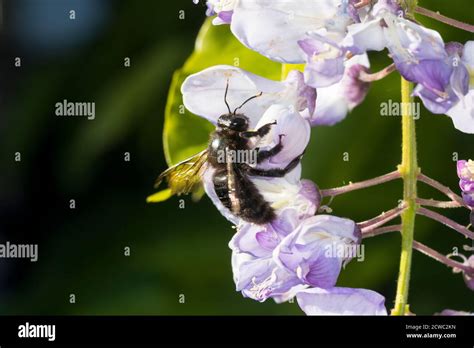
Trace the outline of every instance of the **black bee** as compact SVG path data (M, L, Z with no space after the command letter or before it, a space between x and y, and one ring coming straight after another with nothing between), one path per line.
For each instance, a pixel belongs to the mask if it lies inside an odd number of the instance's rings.
M284 168L277 168L266 170L260 169L250 165L249 161L236 160L236 154L250 154L254 151L255 163L259 163L279 153L282 149L281 134L279 144L268 150L260 150L251 146L253 138L261 138L268 134L276 121L266 124L255 130L249 130L249 120L245 115L236 112L252 99L262 96L262 92L246 100L232 112L227 101L228 83L227 83L224 96L224 101L229 112L218 117L216 130L211 134L208 148L192 157L181 162L164 171L158 178L154 187L158 187L165 177L172 194L187 194L201 188L201 176L204 170L210 166L215 169L212 179L215 191L221 203L234 214L246 221L257 224L263 224L271 222L275 217L275 211L263 197L249 177L255 176L266 177L282 177L296 167L299 163L302 155L294 159ZM247 160L253 156L246 156Z

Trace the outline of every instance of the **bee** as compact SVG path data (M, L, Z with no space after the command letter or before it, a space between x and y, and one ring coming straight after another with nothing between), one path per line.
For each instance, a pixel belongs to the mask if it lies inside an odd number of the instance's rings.
M169 168L158 176L155 184L155 188L159 187L163 180L167 181L171 194L179 195L192 193L202 188L202 175L206 169L213 168L212 182L217 196L224 206L236 216L246 221L260 225L268 223L274 220L276 216L274 208L264 198L252 181L250 177L283 177L297 166L302 158L302 154L294 159L284 168L260 169L255 165L276 155L282 150L282 139L284 135L280 135L278 144L267 150L261 150L254 147L255 141L262 138L270 132L276 121L266 124L255 130L249 130L249 118L238 111L251 100L260 97L262 93L250 97L232 111L227 101L229 82L227 81L224 96L224 100L228 113L222 115L218 118L216 128L211 134L207 149ZM250 154L239 158L238 154ZM254 158L254 163L248 159Z

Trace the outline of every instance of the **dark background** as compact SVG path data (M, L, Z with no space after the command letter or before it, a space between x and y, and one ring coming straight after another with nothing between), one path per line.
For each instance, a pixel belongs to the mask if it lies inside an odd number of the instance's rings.
M144 200L153 190L153 182L157 174L166 168L162 145L163 117L167 93L173 71L181 66L192 51L195 37L204 19L204 6L194 6L192 1L6 0L0 2L2 11L0 57L0 242L39 243L39 261L0 259L0 314L302 314L296 303L277 305L270 300L262 304L244 298L234 291L228 246L233 229L205 197L198 203L188 202L185 209L179 209L177 198L158 205L147 205ZM303 163L304 175L326 188L369 178L395 169L400 157L400 118L379 116L380 102L399 99L399 76L393 74L384 80L373 84L366 101L343 122L331 128L316 128ZM457 190L454 151L462 158L474 158L472 137L455 130L449 117L431 115L422 108L422 117L417 123L420 166L424 172ZM412 312L431 315L446 308L474 311L474 299L460 275L414 251L410 298ZM338 285L373 289L386 296L388 309L392 306L398 271L400 238L394 233L365 241L366 262L352 262L341 275ZM367 219L393 207L401 196L401 181L335 198L332 206L335 214L359 221ZM461 235L421 216L416 222L415 238L446 254L468 242ZM53 104L63 101L96 101L96 119L55 117ZM461 20L473 22L470 0L438 1L421 1L424 6ZM465 32L418 17L422 22L440 31L445 41L456 40L462 42L473 38ZM372 55L373 71L378 70L389 63L382 53ZM446 212L452 219L468 224L468 212L460 210ZM443 199L440 195L420 185L420 197ZM22 68L14 67L14 57L22 57ZM131 67L124 68L124 57L131 57ZM70 9L76 9L76 20L69 20ZM69 209L69 199L76 199L76 209ZM76 294L76 304L69 304L70 293ZM15 151L21 153L21 162L14 162ZM131 247L131 256L124 256L124 247ZM124 152L130 152L131 162L124 161ZM180 9L185 11L185 20L178 19ZM343 161L343 152L349 152L350 161ZM185 304L179 302L179 294L185 294Z

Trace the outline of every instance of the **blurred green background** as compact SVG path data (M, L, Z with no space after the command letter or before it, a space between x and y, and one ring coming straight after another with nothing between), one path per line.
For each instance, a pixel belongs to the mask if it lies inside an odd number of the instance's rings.
M145 198L152 193L155 176L166 167L162 137L166 99L174 71L182 66L193 50L195 38L204 20L204 5L194 6L192 1L11 0L2 1L0 123L0 242L39 243L39 262L3 259L0 263L0 314L157 314L161 315L260 314L302 314L296 303L276 305L270 300L262 304L244 298L234 290L228 243L234 231L205 196L198 204L186 198L186 209L179 209L177 197L158 205L146 205ZM393 74L384 80L373 84L366 101L337 126L313 128L313 136L303 162L303 176L326 188L373 177L394 170L400 158L400 118L379 116L380 102L399 99L399 76ZM417 121L419 162L425 173L456 189L457 183L453 153L458 153L460 158L474 158L473 137L455 130L449 117L428 114L422 107L421 119ZM446 308L474 311L474 295L465 286L461 276L414 251L410 297L411 309L418 314L432 314ZM388 309L393 304L401 239L395 234L369 239L365 242L365 262L352 262L341 274L338 285L373 289L386 296ZM401 196L401 181L337 197L331 205L335 214L359 221L367 219L393 207ZM463 237L443 226L420 216L416 222L415 238L446 254L468 242ZM196 147L206 142L209 125L197 122L194 116L184 116L177 127L168 122L170 141L178 152L182 140L195 142ZM215 56L200 61L187 69L221 63L233 65L231 49L240 45L231 41L227 27L216 28L215 35L222 41L214 46ZM96 102L96 119L55 117L54 104L63 100ZM448 1L421 1L422 5L463 21L473 22L469 0ZM418 16L420 22L440 31L445 41L473 39L471 35ZM371 55L372 69L376 71L390 63L384 52ZM466 210L451 211L446 214L465 225L469 222ZM420 184L420 197L443 199L438 193ZM252 61L243 59L242 66L252 71ZM14 57L21 57L22 67L14 67ZM69 209L69 199L76 199L76 209ZM69 303L69 294L76 294L76 304ZM21 153L21 162L14 162L15 151ZM69 20L70 9L76 10L76 19ZM124 67L124 57L130 57L131 67ZM349 152L350 161L343 161L344 152ZM130 152L130 162L124 161L125 152ZM123 255L125 247L130 247L130 256ZM179 301L181 293L185 295L185 304Z

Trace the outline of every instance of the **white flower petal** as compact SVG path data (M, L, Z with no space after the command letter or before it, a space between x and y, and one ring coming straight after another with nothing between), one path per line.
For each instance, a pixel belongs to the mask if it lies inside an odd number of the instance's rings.
M311 121L311 125L326 125L330 126L335 124L344 119L349 111L349 108L345 99L342 93L341 82L340 82L331 86L317 89L318 96L316 109L314 116Z
M297 41L304 38L306 32L318 29L325 26L332 19L336 16L341 0L298 0L297 7L293 1L257 0L240 0L234 9L231 27L233 34L246 46L273 60L288 63L304 63L304 58L297 45Z
M388 315L384 305L385 299L383 296L373 291L365 289L359 289L337 287L329 289L313 288L300 291L296 296L299 305L307 315Z
M215 124L220 115L229 113L223 98L227 82L229 82L229 88L227 100L232 111L243 103L248 98L263 92L262 96L253 100L242 107L238 112L244 114L249 118L251 128L255 125L268 107L278 100L276 93L283 91L286 87L282 82L266 79L236 67L222 65L209 68L189 76L184 82L181 89L183 96L183 101L186 108L193 113L203 117Z
M257 129L266 124L276 121L278 123L273 126L269 134L256 145L262 150L267 150L277 145L280 140L280 135L283 135L281 141L283 148L279 153L257 166L264 169L275 168L283 168L296 158L303 154L309 142L311 131L310 123L297 112L296 112L293 106L281 105L272 105L264 114L256 126Z
M472 76L474 73L474 41L467 41L464 46L463 51L462 60L466 65Z
M465 133L474 134L474 89L471 89L456 105L449 110L446 114L452 118L455 128Z
M182 85L183 101L187 109L193 113L205 118L215 124L220 116L229 112L224 99L226 84L229 83L227 98L228 103L232 112L249 98L261 93L263 94L247 103L237 111L249 117L249 125L251 129L255 129L258 121L269 107L275 104L279 104L293 106L295 111L304 111L309 117L314 108L315 91L304 84L302 72L292 70L285 81L276 81L267 79L233 66L220 65L209 68L189 76Z
M348 26L348 33L340 46L347 47L352 53L362 53L371 50L380 51L384 49L386 45L386 40L383 29L380 23L380 19L374 20L363 23L356 23Z

